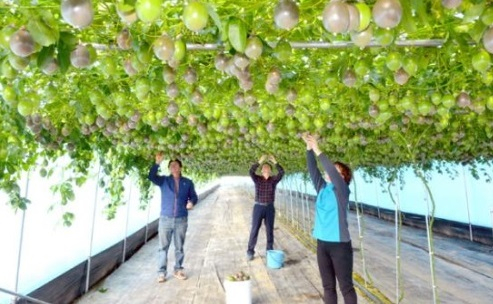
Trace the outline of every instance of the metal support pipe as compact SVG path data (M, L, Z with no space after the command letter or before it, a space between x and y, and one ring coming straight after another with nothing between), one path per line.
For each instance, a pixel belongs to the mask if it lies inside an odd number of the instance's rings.
M25 221L26 210L23 210L22 214L21 225L21 230L19 242L17 261L17 265L15 283L14 291L17 293L18 292L19 278L21 262L22 251L24 235ZM30 171L27 171L26 184L24 193L24 197L27 199L29 187L30 175Z
M144 243L147 243L148 239L149 227L150 209L151 209L150 202L148 202L147 207L147 218L145 230L145 238Z
M490 211L492 226L492 239L493 237L493 205Z
M294 41L289 43L293 49L337 49L353 47L358 47L351 41L336 41L332 42L318 41ZM445 43L445 39L422 39L420 40L397 40L394 44L399 47L440 47ZM217 43L207 43L203 44L187 43L186 46L187 50L196 51L212 51L221 49L224 45ZM385 46L373 41L368 44L368 47L383 47ZM274 49L278 42L266 42Z
M429 219L430 213L429 208L428 194L425 189L426 194L424 198L427 207L427 211L425 217L426 223L427 237L429 252L430 269L431 275L433 299L433 303L438 303L437 292L436 290L437 288L435 280L434 269L434 254L432 244L432 227L430 227Z
M468 195L468 191L466 178L465 169L463 165L462 167L462 171L464 182L464 189L466 201L466 205L468 218L469 229L470 241L473 241L473 234L471 221L470 214L470 209Z
M293 49L340 49L354 47L358 47L351 41L335 41L331 42L321 41L293 41L289 43ZM394 45L400 47L440 47L447 41L444 39L418 39L416 40L398 40L394 42ZM225 46L221 43L205 43L201 44L195 43L186 43L186 49L190 51L213 51L220 50ZM96 50L109 50L118 49L118 45L108 45L95 43L85 42L87 44L91 44ZM373 41L371 41L366 47L386 47L386 46ZM266 42L270 47L275 48L278 42L272 42Z
M306 181L303 177L303 185L305 189L303 189L304 191L302 192L301 209L302 215L301 213L302 229L304 233L307 230L306 225L305 206L307 193L306 195Z
M130 183L128 200L127 207L127 213L125 227L123 244L122 263L126 262L125 261L126 250L127 244L128 227L130 211L130 207L132 188L132 184Z
M15 299L25 299L29 301L29 302L41 304L50 304L50 303L34 298L11 291L0 287L0 291L10 295L14 296ZM12 303L16 303L16 301L15 301Z
M360 248L361 258L363 270L364 271L365 287L368 287L369 277L368 279L368 274L366 266L366 261L364 251L364 240L362 222L362 216L359 209L356 180L354 178L353 182L354 190L354 199L357 218L358 230L358 237Z
M379 185L375 185L376 200L377 206L377 210L378 218L380 219L381 217L379 205L379 190L380 190L378 186Z
M396 304L400 303L400 203L399 198L397 193L395 208L395 233L396 237L395 241L396 251ZM391 187L389 187L389 191L392 191Z
M95 222L98 196L99 182L101 171L101 164L99 164L98 173L96 181L96 187L94 199L93 210L93 214L91 227L91 231L88 256L87 263L86 280L85 293L87 293L89 289L90 273L91 265L92 249L94 233Z

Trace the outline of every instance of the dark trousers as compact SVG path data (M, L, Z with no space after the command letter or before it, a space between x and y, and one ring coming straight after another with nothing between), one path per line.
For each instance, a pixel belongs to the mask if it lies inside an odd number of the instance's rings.
M274 239L273 228L274 230L275 210L274 205L272 204L263 205L256 203L253 209L251 230L248 245L247 253L253 255L255 252L255 248L257 241L259 230L261 226L263 219L265 224L267 243L266 250L272 250L273 248Z
M352 276L353 268L353 252L351 242L328 242L317 240L317 259L320 273L324 290L324 304L337 304L336 282L336 278L339 284L339 288L343 296L345 304L353 304L357 303L357 296L353 284Z

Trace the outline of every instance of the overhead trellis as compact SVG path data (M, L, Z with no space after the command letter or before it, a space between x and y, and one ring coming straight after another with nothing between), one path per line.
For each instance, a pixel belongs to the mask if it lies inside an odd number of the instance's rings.
M39 165L39 159L52 159L68 154L73 160L71 166L82 173L95 158L101 159L109 173L113 167L123 171L138 170L143 178L154 153L161 150L169 155L183 158L188 169L200 175L244 173L260 153L274 153L290 173L305 170L304 155L299 135L306 131L319 134L323 149L333 157L370 171L376 166L396 168L418 162L424 167L442 162L489 162L493 152L493 72L491 68L493 5L487 0L439 1L388 0L368 1L174 1L152 0L99 1L79 0L2 1L0 5L0 76L2 128L0 132L0 162L1 186L21 202L16 187L19 172Z

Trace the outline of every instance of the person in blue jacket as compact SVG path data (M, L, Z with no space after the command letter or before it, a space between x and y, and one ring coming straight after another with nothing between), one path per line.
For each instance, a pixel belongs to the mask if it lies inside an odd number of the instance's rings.
M155 159L155 163L150 169L148 178L151 182L160 187L161 193L161 208L158 232L159 237L158 262L158 282L165 282L167 274L167 255L172 236L174 238L175 254L174 276L179 279L184 280L188 278L183 270L184 252L184 245L186 233L188 225L188 210L192 209L198 200L193 181L181 175L182 164L179 159L173 159L169 161L168 166L170 175L164 176L158 175L158 170L163 159L163 153L156 153Z
M337 304L336 278L339 284L339 288L346 304L357 304L357 296L354 288L352 276L353 270L353 251L348 227L347 214L350 194L349 185L352 178L352 171L347 165L340 162L332 163L320 149L316 138L308 133L302 137L307 146L306 156L309 173L317 193L315 209L315 220L313 232L313 237L317 239L317 260L324 290L324 303ZM324 172L323 176L317 166L316 155L320 161Z

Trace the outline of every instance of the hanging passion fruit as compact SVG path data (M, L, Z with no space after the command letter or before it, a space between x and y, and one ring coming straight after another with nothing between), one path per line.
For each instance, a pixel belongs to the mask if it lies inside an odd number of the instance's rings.
M3 89L2 94L1 94L3 98L9 105L17 107L17 94L13 86L11 85L3 85Z
M186 82L191 85L192 84L194 84L197 80L198 78L197 73L193 67L188 67L185 72L183 77Z
M293 53L292 48L289 42L283 39L277 43L277 44L274 50L274 55L279 61L284 62L288 61L291 57Z
M370 25L367 29L360 32L351 32L350 36L353 43L357 46L361 48L364 48L369 45L372 39L373 35L373 30L371 26Z
M458 7L462 4L462 0L443 0L441 1L443 6L444 7L448 9L454 9Z
M296 26L299 21L299 8L293 0L280 0L276 6L274 12L274 17L275 23L278 27L282 29L289 30Z
M209 16L208 11L206 5L202 3L197 1L193 1L188 4L185 8L183 14L183 20L186 27L190 30L196 32L200 31L207 26Z
M167 109L168 114L172 116L176 115L179 111L179 108L175 101L171 101L168 106Z
M163 1L164 0L137 0L135 5L135 9L137 14L137 17L142 21L147 23L151 23L155 21L159 16L161 12L161 8Z
M58 63L56 59L52 57L48 57L41 63L40 68L44 74L48 75L52 75L56 73L58 71L59 67Z
M174 42L174 47L173 60L180 62L185 58L187 49L186 47L186 43L181 39L176 39Z
M362 77L364 77L369 74L370 70L369 66L365 60L361 59L357 61L354 66L354 70L357 76Z
M493 53L493 27L489 27L484 33L482 38L483 42L483 45L485 48L489 53Z
M387 46L391 44L394 40L394 33L392 29L386 29L378 27L377 27L375 31L374 32L374 38L377 43L382 46Z
M394 75L394 81L400 85L403 85L407 83L410 77L408 73L402 68L401 68L397 70Z
M349 18L349 12L346 3L337 1L333 1L328 3L324 9L322 16L323 25L325 29L329 32L334 33L344 33L348 31L350 19Z
M409 57L404 58L402 66L403 68L409 76L415 76L418 70L418 66L416 62L413 57L407 56Z
M29 32L25 28L21 28L13 34L10 38L9 42L11 51L16 55L22 57L26 57L30 55L35 52L35 44L34 40Z
M85 68L91 65L93 61L94 57L94 55L90 54L93 52L89 49L93 47L89 46L86 46L82 44L80 44L71 52L70 57L70 61L73 66L77 68Z
M166 35L162 35L154 41L153 46L153 51L157 58L163 61L168 61L173 57L175 50L175 44L173 40L168 36Z
M219 71L223 71L223 73L226 69L228 59L224 54L220 53L215 56L215 62L214 60L215 68Z
M91 0L62 0L61 7L61 14L63 19L68 23L73 26L77 28L83 28L88 26L92 23L94 14Z
M118 45L120 49L124 50L128 50L131 49L132 45L132 40L129 29L127 28L125 28L121 30L117 36L116 40Z
M402 67L402 57L400 53L396 52L390 52L387 56L386 61L386 65L388 69L395 72L396 71L400 68Z
M358 31L360 31L364 30L369 26L371 19L371 11L369 7L366 3L362 2L358 2L353 5L357 8L359 12L359 24Z
M249 38L248 37L247 44L245 50L245 55L251 59L257 60L262 54L263 50L263 43L258 37L254 36Z
M297 98L298 94L296 90L297 89L291 88L287 90L286 99L289 102L294 102Z
M193 104L199 105L203 100L203 96L202 94L198 88L196 88L192 93L191 100Z
M17 76L17 72L10 64L7 59L6 59L2 61L0 68L0 75L8 79L12 79L16 77Z
M491 26L493 23L493 7L489 7L485 9L481 15L481 19L482 23L488 26Z
M8 60L11 66L18 71L22 71L23 70L28 66L30 61L29 57L21 57L17 56L12 53L11 52L8 56Z
M162 76L163 74L163 80L168 84L175 82L176 76L176 74L174 70L170 67L166 65L163 68Z
M345 71L342 79L343 84L348 87L354 87L356 84L357 78L355 72L351 69L349 69Z
M372 12L373 17L374 21L379 27L386 28L394 28L399 24L402 17L402 7L399 0L378 0L373 7Z
M484 49L480 49L477 53L473 55L472 60L472 65L475 70L482 73L486 72L490 67L491 63L490 54L486 51Z
M348 31L350 32L359 31L360 14L358 8L353 4L347 4L348 11L349 15L349 24Z
M461 108L470 107L471 105L471 99L468 93L464 92L461 92L456 98L457 106Z
M138 19L135 8L133 5L126 4L124 0L119 0L116 6L116 9L121 21L127 24L131 24L136 21Z

